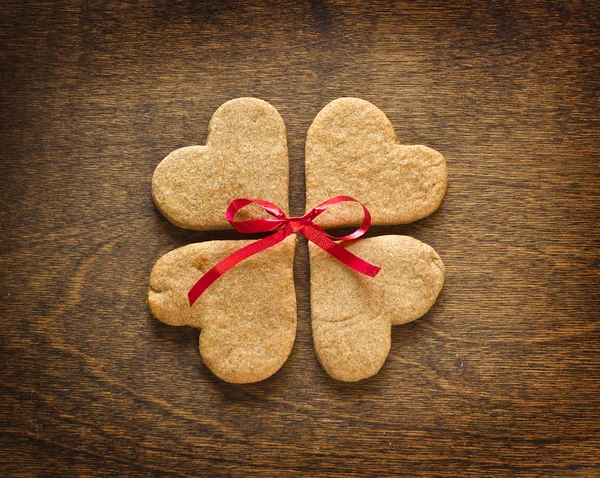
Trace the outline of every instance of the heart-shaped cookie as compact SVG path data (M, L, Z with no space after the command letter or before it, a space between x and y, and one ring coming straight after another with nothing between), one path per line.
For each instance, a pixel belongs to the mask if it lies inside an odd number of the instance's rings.
M306 199L307 211L328 198L338 195L352 196L366 206L372 214L372 225L388 225L409 223L428 216L439 207L447 187L447 174L445 158L438 152L422 145L400 145L390 121L380 109L365 100L354 98L339 98L324 107L316 117L308 131L306 143ZM318 223L326 228L359 224L362 217L362 210L355 205L342 205L334 211L320 217Z
M223 213L232 200L241 197L259 198L278 204L287 214L288 208L289 166L285 125L277 110L267 102L254 98L239 98L224 103L214 114L210 122L206 145L185 147L171 152L157 167L152 178L152 191L154 202L165 217L178 226L189 229L204 230L226 229L231 227Z
M161 321L170 325L186 325L201 329L200 340L200 353L204 362L215 375L228 382L235 383L249 383L266 379L281 367L291 352L295 338L296 328L296 305L293 275L293 264L296 242L296 236L290 236L279 244L238 264L211 286L211 290L190 307L187 294L192 285L206 272L223 258L253 241L214 241L189 245L169 252L158 260L151 272L148 302L152 314Z
M391 235L357 240L344 244L347 249L365 260L379 265L382 269L375 278L364 276L349 268L313 244L309 242L311 279L311 306L313 338L318 358L326 372L335 379L346 381L356 381L375 375L382 366L390 350L392 325L403 324L419 318L430 309L442 288L444 280L444 264L433 248L411 237Z

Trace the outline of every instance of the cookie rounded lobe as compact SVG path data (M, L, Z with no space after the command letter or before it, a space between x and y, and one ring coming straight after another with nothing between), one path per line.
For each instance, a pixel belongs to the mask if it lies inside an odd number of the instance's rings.
M207 162L210 155L207 146L191 146L178 149L170 153L157 166L152 177L152 195L154 203L161 213L174 224L183 228L203 229L202 225L198 218L198 211L203 209L202 199L193 193L193 182L200 182L203 163ZM214 190L219 188L218 178L208 185Z
M324 369L332 378L342 381L355 382L376 375L383 365L391 347L391 323L380 316L364 320L359 317L351 317L342 324L338 322L313 322L313 336L318 358Z

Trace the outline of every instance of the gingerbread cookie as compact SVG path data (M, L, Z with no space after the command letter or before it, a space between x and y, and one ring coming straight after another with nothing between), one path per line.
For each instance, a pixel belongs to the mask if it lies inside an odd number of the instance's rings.
M384 113L371 103L357 98L339 98L326 105L315 118L307 134L306 147L306 201L307 211L326 199L338 195L352 196L366 206L372 214L372 225L388 225L409 223L428 216L439 207L447 187L447 174L445 158L438 152L425 146L399 144L392 125ZM351 204L338 206L335 210L321 216L317 222L323 227L333 227L359 224L362 217L361 208Z
M216 376L230 383L248 383L266 379L278 370L286 360L294 344L296 329L296 305L293 275L293 264L296 242L296 236L291 236L277 245L240 263L211 286L210 293L205 294L190 308L187 293L194 283L215 264L228 255L253 241L236 240L232 241L213 241L185 246L167 253L155 265L151 272L148 302L152 314L161 321L170 325L186 325L201 329L200 340L200 353L204 362Z
M259 198L278 204L287 214L288 208L289 166L285 125L277 110L267 102L254 98L241 98L226 102L215 112L210 122L206 145L184 147L172 152L157 166L152 179L152 193L155 204L164 216L178 226L189 229L204 230L227 229L231 227L224 216L224 211L232 200L241 197Z
M313 338L318 358L326 372L335 379L346 381L356 381L375 375L382 366L390 350L392 325L404 324L420 317L430 309L442 288L444 280L444 264L433 248L411 237L390 235L352 241L344 245L348 250L365 260L378 265L383 269L373 278L359 274L309 242L311 281L311 307Z

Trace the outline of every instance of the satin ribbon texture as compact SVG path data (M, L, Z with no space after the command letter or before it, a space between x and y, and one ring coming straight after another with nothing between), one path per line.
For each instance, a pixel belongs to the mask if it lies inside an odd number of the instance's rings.
M288 218L282 210L272 203L261 200L242 198L237 199L231 202L226 211L226 218L236 230L242 233L248 233L275 232L240 249L226 257L218 263L201 277L187 293L191 307L210 285L238 263L281 242L290 235L297 232L357 272L373 277L377 275L381 268L367 262L356 256L332 240L351 240L362 236L370 227L371 217L367 208L354 198L347 196L336 196L322 203L303 216ZM343 236L334 236L327 233L312 221L331 206L344 202L356 202L362 206L364 214L363 222L357 230L350 234ZM235 221L235 214L249 204L257 204L275 219L270 218L240 221Z

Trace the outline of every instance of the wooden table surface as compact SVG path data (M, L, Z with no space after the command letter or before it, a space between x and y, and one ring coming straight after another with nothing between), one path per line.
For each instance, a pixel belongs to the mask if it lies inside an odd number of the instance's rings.
M1 126L0 475L5 476L577 476L600 477L600 239L599 4L584 2L459 2L452 5L432 2L208 2L24 1L1 1ZM340 96L358 96L376 104L389 116L402 143L429 145L446 155L450 186L441 208L429 218L407 226L372 228L371 236L387 233L409 234L435 247L447 266L446 283L436 305L421 320L394 328L391 354L378 376L353 384L331 380L317 363L311 336L306 242L300 241L295 268L298 306L298 338L288 363L266 382L243 386L226 384L211 374L198 356L198 330L166 326L152 318L145 304L150 270L157 259L172 249L196 241L240 237L233 232L201 233L175 228L154 208L151 198L151 177L157 163L175 148L204 142L210 116L225 100L243 96L257 96L275 105L287 124L291 167L291 213L304 212L303 149L308 126L324 104Z

